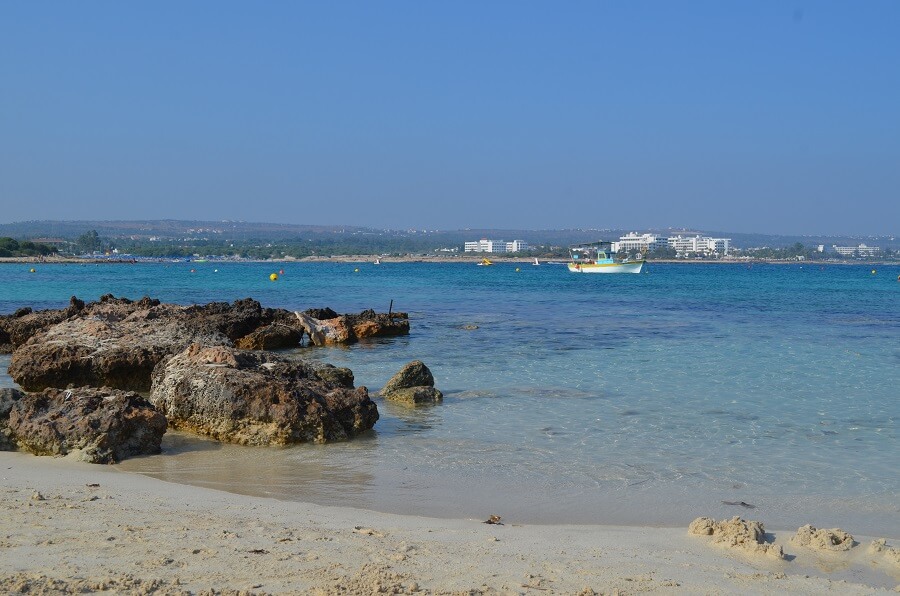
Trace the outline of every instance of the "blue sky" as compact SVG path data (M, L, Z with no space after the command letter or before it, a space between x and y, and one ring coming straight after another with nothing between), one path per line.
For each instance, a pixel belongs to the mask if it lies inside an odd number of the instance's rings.
M900 2L599 2L125 2L33 2L5 0L0 13L0 222L40 219L231 219L404 228L635 228L685 226L722 231L788 233L900 233Z

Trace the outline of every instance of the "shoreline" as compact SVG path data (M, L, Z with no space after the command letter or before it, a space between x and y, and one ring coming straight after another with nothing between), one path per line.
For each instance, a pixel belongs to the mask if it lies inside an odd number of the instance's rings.
M295 259L211 259L198 261L161 258L125 258L119 259L66 257L46 258L42 261L37 257L0 257L0 265L9 264L49 265L60 264L100 264L121 265L166 264L201 265L208 264L218 265L235 263L240 264L256 263L260 264L321 263L372 264L375 257L380 258L381 264L400 263L447 263L478 264L485 255L449 257L443 256L399 256L357 255L338 255L327 257L314 256ZM736 259L661 259L647 260L646 264L650 266L657 264L680 264L713 265L719 264L764 265L824 265L847 266L855 265L876 266L900 266L900 261L888 261L786 260ZM495 265L506 264L533 264L534 257L503 257L487 255ZM542 265L547 265L549 261L558 262L569 262L566 257L540 259Z
M487 525L478 520L426 518L252 497L166 482L124 471L57 458L2 451L0 459L4 496L0 527L0 587L6 591L78 589L175 593L213 589L276 593L354 594L359 593L583 593L620 591L770 593L817 593L837 589L850 595L892 590L900 581L900 568L867 551L872 538L857 536L858 545L847 553L819 553L789 543L793 531L767 529L792 559L780 560L712 544L704 537L689 536L686 528L550 525Z

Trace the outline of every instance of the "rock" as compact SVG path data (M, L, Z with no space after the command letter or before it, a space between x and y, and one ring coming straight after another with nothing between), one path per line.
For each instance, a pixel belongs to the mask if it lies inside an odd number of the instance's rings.
M204 332L176 320L157 321L159 313L154 309L133 313L121 321L111 320L74 318L55 325L39 333L13 352L8 373L20 386L29 391L38 391L48 387L66 387L70 385L106 386L128 390L143 391L149 390L151 372L160 361L194 343L199 342L209 345L224 345L230 343L228 338L217 332Z
M11 315L0 316L0 353L10 353L17 347L27 342L29 338L40 331L65 320L81 311L85 306L84 302L73 296L70 300L69 306L63 309L51 309L34 312L31 308L20 308Z
M433 387L411 387L397 389L386 395L382 393L382 396L391 401L405 403L409 405L419 405L432 404L442 402L443 395L440 391Z
M412 405L417 405L441 402L444 395L434 387L434 379L432 373L423 362L416 360L406 365L390 379L379 394L386 399Z
M249 445L281 445L299 442L324 442L347 439L371 428L378 419L377 407L369 398L366 388L353 389L327 381L328 373L320 374L313 366L268 352L250 352L223 346L193 345L157 367L153 374L151 400L167 417L172 426L210 436L221 441Z
M351 340L352 329L346 325L346 321L343 317L339 317L323 320L316 319L304 313L297 312L296 316L313 344L318 346L349 343Z
M13 407L25 394L17 389L11 388L4 388L0 390L0 451L12 451L16 449L16 444L8 425L9 414Z
M290 311L265 309L256 301L249 298L228 303L187 306L164 304L147 297L137 301L105 295L99 300L77 309L70 307L74 314L62 321L39 330L13 353L9 373L25 390L36 391L49 387L65 387L71 385L107 386L129 390L146 391L150 389L150 376L157 363L195 343L210 345L230 345L234 339L252 346L285 347L298 344L302 335L302 329ZM274 320L291 322L283 327L273 328Z
M336 367L330 364L308 363L314 369L316 374L323 382L340 387L350 388L354 388L354 377L353 373L350 369L341 367Z
M187 320L191 326L208 333L219 332L233 341L252 333L258 328L271 322L271 311L262 308L259 302L250 298L245 298L229 304L224 302L217 302L204 305L195 305L187 307L179 314L178 319Z
M435 383L433 375L426 365L422 361L414 360L406 365L388 381L382 390L382 394L389 393L401 388L408 388L420 386L428 386L433 387Z
M364 338L400 335L409 333L408 313L378 313L370 309L357 314L338 315L334 310L327 309L313 309L294 313L314 345L326 345L350 343Z
M347 324L352 328L355 339L362 339L370 337L379 337L409 334L409 323L407 313L376 313L372 308L356 314L350 314L344 315Z
M783 548L779 545L765 543L765 528L761 522L744 520L736 516L728 520L717 521L706 517L696 518L689 526L689 534L712 536L714 543L734 548L739 548L757 554L763 554L777 558L783 558Z
M808 524L798 528L796 535L791 538L791 542L797 545L821 551L832 551L837 552L850 550L855 544L853 536L846 532L838 528L830 529L818 529Z
M340 315L336 312L330 308L319 308L309 309L302 312L308 316L309 316L318 320L326 320L336 318Z
M238 339L235 343L237 348L251 350L269 350L298 347L302 339L303 329L299 326L291 327L280 323L271 323L252 332Z
M134 455L159 453L161 440L166 428L166 419L147 400L135 393L106 388L83 387L69 390L47 389L43 393L27 394L17 401L10 412L9 427L20 447L37 455L63 455L75 453L78 459L92 463L113 463Z

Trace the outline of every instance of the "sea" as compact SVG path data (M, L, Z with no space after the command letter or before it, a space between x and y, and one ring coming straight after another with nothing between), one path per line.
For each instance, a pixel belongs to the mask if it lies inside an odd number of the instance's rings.
M125 460L117 468L174 482L251 495L430 517L483 519L499 514L506 523L685 526L697 516L758 518L769 528L840 527L852 533L900 539L900 266L792 264L649 264L640 275L579 275L555 264L503 263L483 268L470 263L181 263L0 265L0 313L65 306L72 295L92 301L107 293L137 299L145 295L182 304L255 298L265 306L299 310L326 306L345 313L366 309L408 311L412 329L408 336L363 341L346 347L299 347L291 354L351 368L357 383L375 392L406 363L417 358L428 364L445 399L436 406L409 408L375 398L381 416L374 429L346 443L245 448L169 431L161 454ZM0 386L11 386L8 355L0 357ZM269 274L284 270L275 282Z

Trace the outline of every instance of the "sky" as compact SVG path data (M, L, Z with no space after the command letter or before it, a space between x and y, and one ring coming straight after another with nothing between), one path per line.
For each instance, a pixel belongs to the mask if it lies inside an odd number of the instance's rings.
M0 3L0 223L41 219L194 219L356 225L400 229L693 228L714 231L807 234L900 234L900 1L648 1L308 2L64 2L5 0Z

